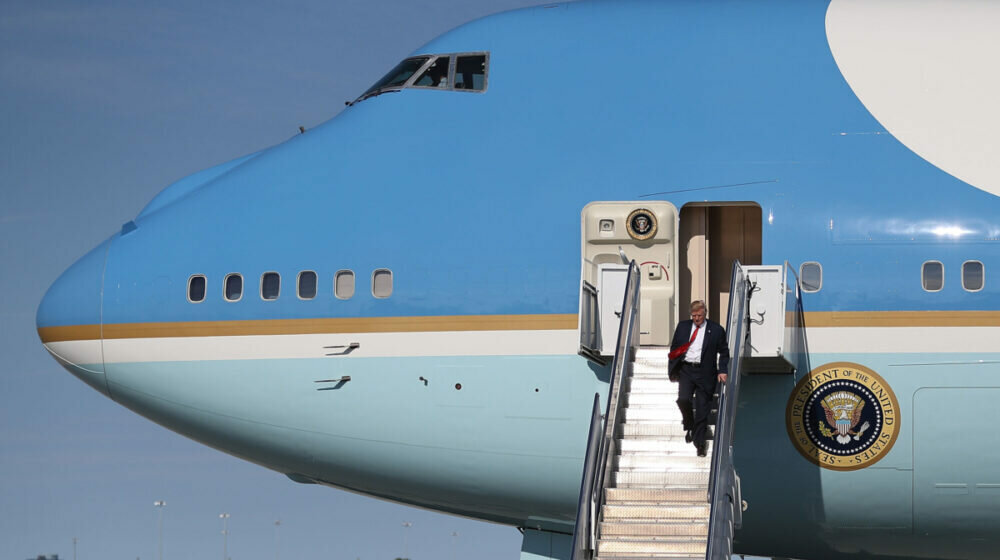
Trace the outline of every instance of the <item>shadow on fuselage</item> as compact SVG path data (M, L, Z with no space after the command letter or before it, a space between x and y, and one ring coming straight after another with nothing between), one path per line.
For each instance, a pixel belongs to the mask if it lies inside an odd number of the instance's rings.
M826 522L820 467L805 460L790 443L786 426L786 404L797 382L812 370L805 327L794 330L798 340L794 341L800 351L794 354L795 370L794 374L747 374L741 382L738 411L734 430L734 455L737 472L741 478L742 497L748 507L743 514L743 527L735 533L734 553L771 556L801 557L804 551L810 551L809 559L834 558L839 554L824 544L823 528ZM795 324L804 325L804 313L800 299L796 301Z

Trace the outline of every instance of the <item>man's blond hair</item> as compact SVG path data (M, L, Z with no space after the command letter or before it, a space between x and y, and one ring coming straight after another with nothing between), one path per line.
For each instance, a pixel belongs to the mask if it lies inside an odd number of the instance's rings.
M690 311L693 312L697 310L702 309L707 311L707 306L703 300L693 300L690 306Z

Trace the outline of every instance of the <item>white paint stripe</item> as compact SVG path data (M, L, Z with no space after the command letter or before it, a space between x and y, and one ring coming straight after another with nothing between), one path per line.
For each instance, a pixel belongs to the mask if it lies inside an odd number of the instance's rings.
M451 356L525 355L558 355L575 354L578 346L578 336L576 330L539 330L535 331L464 331L442 332L277 335L116 339L103 341L106 363L190 361L213 360L322 358L330 354L344 352L352 342L360 345L357 349L328 359L342 359L384 357ZM325 348L329 346L342 346L339 348Z
M346 346L353 342L360 343L359 348L341 356L329 356L330 359L382 357L525 355L560 355L575 354L579 345L575 330L540 330L536 331L479 331L286 335L120 339L104 341L104 352L107 363L256 359L289 359L326 357L346 348L324 348L328 346ZM1000 327L815 327L806 330L808 346L811 353L915 353L1000 352ZM76 364L93 364L102 362L100 341L64 341L47 343L46 348L60 359Z
M838 67L854 92L869 111L896 138L914 152L946 172L978 188L1000 196L1000 137L996 133L1000 123L1000 73L995 71L1000 44L1000 2L977 0L833 0L829 5L826 21L827 38ZM880 132L876 131L841 131L846 134ZM996 237L994 229L987 228L982 233Z
M807 329L806 335L809 351L813 353L947 353L970 352L1000 352L1000 327L825 327Z
M71 341L49 342L44 345L49 352L59 361L68 363L73 365L90 364L102 364L102 349L100 340L83 340L81 341Z

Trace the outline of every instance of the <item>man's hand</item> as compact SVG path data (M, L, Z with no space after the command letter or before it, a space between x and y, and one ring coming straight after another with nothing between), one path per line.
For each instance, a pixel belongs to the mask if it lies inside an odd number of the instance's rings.
M718 375L718 381L721 383L725 383L727 379L727 373L721 372Z

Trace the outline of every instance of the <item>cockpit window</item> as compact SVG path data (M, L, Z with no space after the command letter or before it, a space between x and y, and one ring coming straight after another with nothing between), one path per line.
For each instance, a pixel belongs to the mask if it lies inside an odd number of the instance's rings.
M421 56L406 59L400 63L364 93L359 99L363 99L381 90L396 88L403 86L430 58L429 56Z
M482 54L478 55L466 56L457 56L455 75L455 89L463 89L468 90L481 91L485 89L486 81L486 56Z
M486 90L488 82L489 53L457 53L419 56L408 58L400 63L356 100L352 104L382 93L396 91L407 88L425 88L446 91L482 92Z
M448 79L451 56L440 56L435 59L413 83L413 87L447 88L450 85Z

